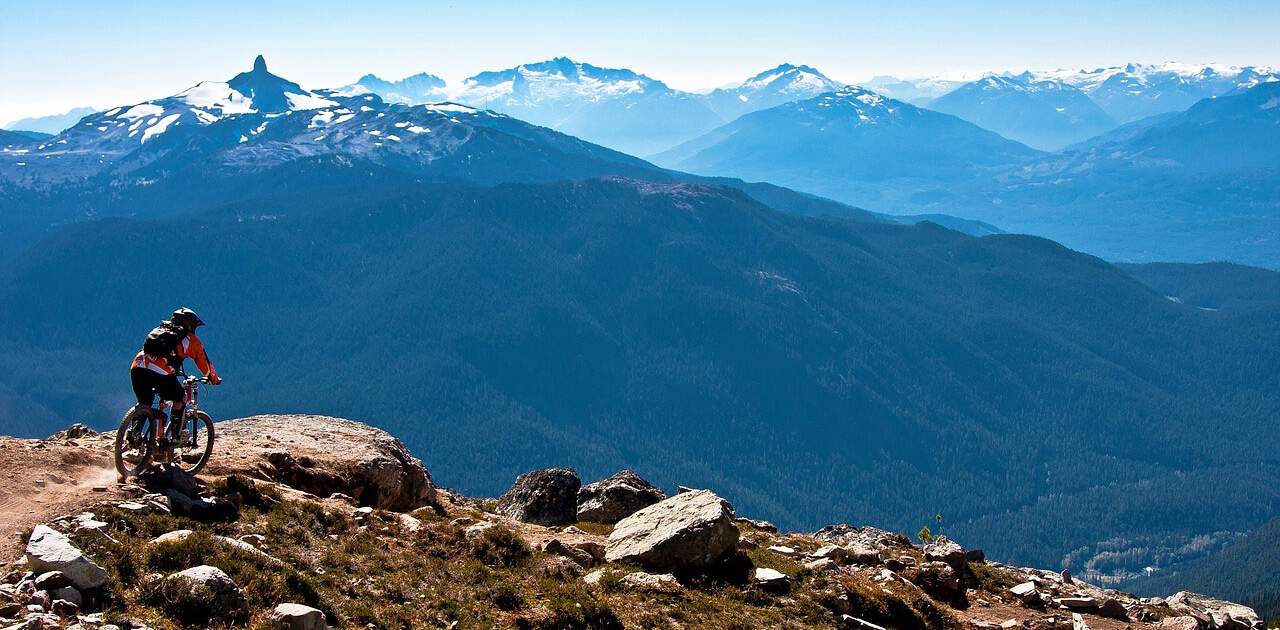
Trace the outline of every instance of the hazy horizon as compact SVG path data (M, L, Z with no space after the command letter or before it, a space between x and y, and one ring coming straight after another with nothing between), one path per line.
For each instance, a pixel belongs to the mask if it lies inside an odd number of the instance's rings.
M28 117L58 114L83 105L102 108L171 95L204 80L225 80L249 67L255 54L265 54L272 71L310 88L347 85L368 72L392 80L426 71L454 83L472 74L563 56L598 66L628 68L690 92L732 84L784 62L812 65L838 81L862 82L876 75L911 77L943 75L975 77L985 72L1113 66L1133 62L1280 66L1280 45L1272 35L1280 22L1280 5L1248 0L1215 4L1081 1L1066 7L1034 7L1003 1L969 9L932 1L901 7L808 0L787 5L761 2L648 3L643 6L600 6L578 0L527 2L504 8L447 3L418 4L394 0L371 10L348 11L337 3L287 3L265 7L232 1L226 10L211 12L196 4L145 2L110 7L78 1L6 7L0 25L0 125Z

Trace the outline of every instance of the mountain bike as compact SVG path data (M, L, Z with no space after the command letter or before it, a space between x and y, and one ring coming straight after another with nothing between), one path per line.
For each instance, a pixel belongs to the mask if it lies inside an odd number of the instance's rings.
M172 404L162 401L158 408L148 404L138 404L126 412L116 432L114 450L115 464L122 481L139 474L151 463L174 464L193 476L207 464L213 449L215 433L212 418L198 407L198 385L211 382L207 377L186 376L183 380L184 402L183 416L178 423L169 422L167 410Z

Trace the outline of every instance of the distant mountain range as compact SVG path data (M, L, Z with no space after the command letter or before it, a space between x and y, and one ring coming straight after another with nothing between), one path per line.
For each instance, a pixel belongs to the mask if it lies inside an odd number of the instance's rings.
M49 134L56 134L72 126L82 118L95 112L95 108L87 107L79 107L60 114L19 119L5 124L6 129L18 131L28 131Z
M1181 111L1206 98L1224 95L1236 90L1252 87L1260 83L1280 80L1280 74L1268 67L1181 64L1169 62L1161 64L1137 64L1088 70L1063 70L1035 72L1037 78L1057 80L1077 87L1087 94L1108 114L1121 123L1131 122L1163 113Z
M882 96L860 87L846 86L839 91L750 114L653 158L660 165L701 174L715 174L777 183L837 199L855 199L867 206L898 210L898 201L892 191L934 187L986 177L989 170L1038 158L1039 152L961 119Z
M922 213L939 212L985 221L1011 231L1039 234L1117 261L1170 260L1192 262L1224 260L1280 269L1280 157L1273 147L1280 143L1280 82L1260 82L1225 95L1202 100L1188 110L1131 123L1053 154L1039 152L963 121L855 88L756 112L655 157L659 164L694 172L769 181L882 212ZM991 77L962 88L953 101L982 104L980 83L990 83L998 97L992 108L1009 110L1021 107L1053 117L1071 110L1072 105L1053 105L1054 99L1071 97L1080 108L1087 108L1078 91L1058 83L1043 98L1026 93L1037 81ZM986 122L991 126L1009 125L1020 119L1010 115ZM1101 123L1098 111L1079 119ZM980 109L965 109L966 115L977 117ZM954 99L940 98L943 108Z
M1014 76L992 75L971 83L966 84L928 103L930 109L951 114L1012 139L1042 150L1053 151L1088 139L1113 129L1118 124L1081 90L1061 81L1040 79L1029 73Z
M427 73L392 83L370 75L339 91L353 94L368 90L392 102L415 104L448 100L503 113L635 155L648 155L680 143L746 113L834 90L841 86L812 67L783 64L760 73L735 86L698 94L676 90L655 79L626 69L603 68L561 57L543 62L524 64L505 70L479 73L452 87Z

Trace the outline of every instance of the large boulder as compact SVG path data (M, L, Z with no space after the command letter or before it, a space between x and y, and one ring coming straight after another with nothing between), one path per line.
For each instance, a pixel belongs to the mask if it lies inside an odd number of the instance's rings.
M45 525L37 525L33 530L25 550L25 555L31 570L38 574L54 571L61 572L70 583L80 590L88 590L101 587L106 583L108 575L105 569L91 560L63 534Z
M238 473L279 482L302 491L325 497L338 492L354 497L360 505L398 511L409 511L425 505L436 505L436 488L428 472L400 441L383 431L360 423L337 418L311 415L262 415L217 423L218 436L208 472L215 475Z
M576 472L565 468L547 468L529 472L518 477L514 485L499 498L496 513L515 520L546 526L555 526L575 523L577 515L577 497L581 482Z
M582 521L613 524L639 510L665 499L666 495L661 489L644 479L630 469L624 469L609 478L582 487L577 496L577 520Z
M736 550L739 534L732 505L708 490L695 490L674 496L638 511L617 523L609 537L606 549L606 560L610 562L628 562L660 570L680 572L707 567L724 558Z

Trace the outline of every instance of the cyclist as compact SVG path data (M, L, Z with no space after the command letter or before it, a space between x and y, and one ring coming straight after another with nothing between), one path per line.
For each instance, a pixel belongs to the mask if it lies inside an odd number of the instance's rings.
M182 307L174 311L170 319L163 322L149 333L140 352L134 357L130 372L132 386L139 403L148 406L152 405L157 394L162 401L172 402L170 427L180 427L184 405L182 384L179 379L185 359L192 359L202 374L206 376L212 384L217 385L222 381L206 354L203 343L195 334L195 328L205 324L192 309Z

